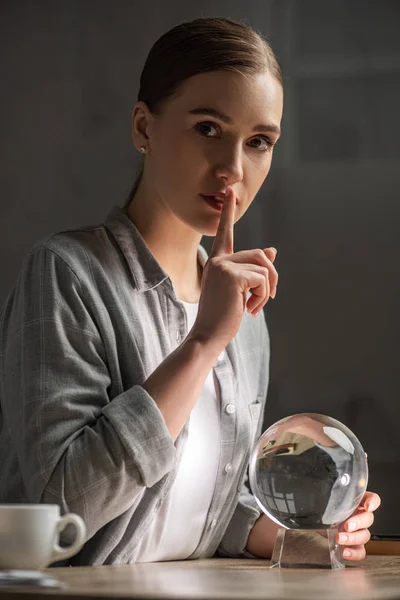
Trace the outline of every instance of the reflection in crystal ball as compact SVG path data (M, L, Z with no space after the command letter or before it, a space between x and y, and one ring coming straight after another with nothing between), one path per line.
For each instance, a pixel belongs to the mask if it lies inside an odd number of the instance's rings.
M368 469L366 455L358 439L346 426L331 417L310 413L302 413L285 418L277 422L265 431L256 443L250 459L250 483L251 489L260 507L273 521L288 529L327 529L336 526L350 516L359 505L366 489L368 477Z

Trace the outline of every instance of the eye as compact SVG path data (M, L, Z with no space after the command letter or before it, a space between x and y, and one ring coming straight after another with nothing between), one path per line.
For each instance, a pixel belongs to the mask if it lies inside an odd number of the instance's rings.
M271 149L274 145L274 142L269 137L265 136L259 136L250 141L257 141L257 140L261 142L262 143L256 146L251 146L255 149L261 151L267 151Z
M221 136L222 132L220 126L215 123L206 121L208 122L200 122L195 125L194 128L199 134L207 138L216 138ZM274 145L274 141L269 138L270 137L260 135L252 139L251 142L256 141L260 142L256 145L250 144L250 147L260 152L269 151Z
M213 129L215 131L220 131L220 128L215 123L209 122L200 122L195 125L194 129L199 133L205 137L217 137L214 135L210 135L210 131L211 133Z

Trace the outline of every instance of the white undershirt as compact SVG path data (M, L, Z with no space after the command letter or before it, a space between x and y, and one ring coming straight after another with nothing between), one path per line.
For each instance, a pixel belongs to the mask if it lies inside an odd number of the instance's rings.
M200 395L190 415L189 430L188 436L175 480L159 511L138 545L137 562L147 562L186 559L194 552L201 538L214 492L220 452L220 402L215 384L213 370L208 375ZM186 310L188 319L188 331L190 331L197 315L198 305L182 302Z

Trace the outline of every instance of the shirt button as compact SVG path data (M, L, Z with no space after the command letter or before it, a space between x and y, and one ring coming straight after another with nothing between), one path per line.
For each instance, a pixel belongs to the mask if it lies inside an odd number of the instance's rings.
M210 528L213 529L216 527L217 521L216 519L213 519L210 524Z
M181 335L179 330L177 330L176 335L176 340L178 343L181 339Z
M232 404L227 404L225 408L225 412L230 415L235 413L235 406Z
M231 463L227 463L225 466L224 470L227 474L231 472L232 470L232 465Z
M225 357L225 353L224 351L218 356L217 361L219 362L223 361Z

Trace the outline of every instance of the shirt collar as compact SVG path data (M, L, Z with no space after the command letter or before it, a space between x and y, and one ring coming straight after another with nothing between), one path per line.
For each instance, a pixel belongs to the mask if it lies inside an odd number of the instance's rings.
M140 291L147 291L157 286L167 279L171 283L168 275L162 268L152 253L138 230L127 214L127 209L115 205L109 213L103 223L113 236L120 247L127 262L132 277L135 283L135 287ZM209 257L206 251L200 244L198 247L198 259L202 268Z

